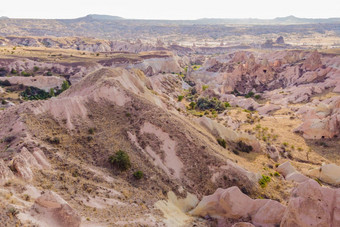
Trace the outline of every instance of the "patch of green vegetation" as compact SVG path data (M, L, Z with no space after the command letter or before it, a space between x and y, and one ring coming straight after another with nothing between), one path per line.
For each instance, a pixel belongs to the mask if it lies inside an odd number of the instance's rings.
M281 174L276 171L274 174L274 176L279 177L280 175Z
M202 85L202 90L204 91L209 88L209 85Z
M17 70L13 69L11 69L11 74L17 74L18 73Z
M178 97L178 101L181 102L183 100L184 96L180 95Z
M144 177L144 173L140 170L139 170L135 172L134 171L133 176L138 180L139 180L143 178Z
M189 105L192 110L195 109L196 105L196 103L195 102L191 102Z
M226 143L225 139L219 138L217 140L218 144L224 148L226 148Z
M89 134L94 134L95 130L95 128L89 128L88 131Z
M33 68L34 73L35 71L36 73L39 69L39 67L35 66Z
M28 87L22 92L19 94L22 96L24 100L43 100L53 97L50 94L50 93L44 91L44 90L34 87L30 86L32 87Z
M130 159L128 155L125 151L119 150L119 151L115 153L115 155L110 156L109 159L110 163L118 168L122 171L124 171L130 168L131 166L131 164Z
M247 145L244 141L241 140L237 142L237 149L242 152L249 153L252 151L253 151L253 147L251 145Z
M23 71L21 73L22 76L27 77L31 76L31 74L27 72Z
M252 92L250 92L244 96L246 97L244 98L250 98L254 96L254 92L250 91Z
M255 95L254 98L258 100L261 99L261 95Z
M224 102L224 105L226 108L231 107L230 103L228 102Z
M263 174L261 180L260 178L258 182L262 188L265 188L267 185L271 180L272 179L268 176L264 175Z
M216 98L209 99L207 98L199 98L197 102L197 108L204 111L205 110L207 110L211 109L215 110L219 112L224 111L226 108L225 104Z

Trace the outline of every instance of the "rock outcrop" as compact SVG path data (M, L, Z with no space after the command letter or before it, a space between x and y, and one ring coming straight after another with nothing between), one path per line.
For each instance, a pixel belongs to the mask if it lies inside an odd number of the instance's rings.
M8 180L12 178L14 176L12 172L1 158L0 161L0 185L4 183Z
M335 164L325 164L320 167L309 171L308 174L309 175L317 178L329 184L338 185L340 184L340 166L339 166Z
M68 205L66 201L62 199L59 195L51 191L47 191L39 197L36 200L34 204L31 209L31 215L36 219L44 223L48 226L59 227L65 227L63 226L72 227L79 227L81 223L81 219L79 215Z
M276 201L264 199L265 200L259 199L254 200L249 197L241 192L238 187L231 187L227 189L217 189L215 193L209 196L205 196L197 206L197 207L190 212L190 214L204 217L204 216L208 215L212 217L219 218L226 218L235 219L246 218L251 217L252 223L258 226L270 226L279 225L283 216L283 214L286 208L283 205Z
M293 181L299 183L305 182L305 181L309 180L309 178L302 174L297 171L296 170L291 164L288 160L287 162L286 162L282 164L277 167L277 171L284 176L287 181Z
M340 190L321 187L315 180L309 180L299 185L294 191L293 191L286 210L281 223L281 227L302 226L300 227L314 226L323 227L336 226L340 226Z

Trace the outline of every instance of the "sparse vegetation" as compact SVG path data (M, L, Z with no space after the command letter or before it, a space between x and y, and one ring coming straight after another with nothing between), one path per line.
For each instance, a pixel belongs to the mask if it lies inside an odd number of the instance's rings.
M133 176L138 180L139 180L143 178L144 177L144 173L140 170L139 170L135 172L134 171Z
M265 188L267 185L271 180L272 179L268 176L264 175L263 174L261 180L260 178L258 182L262 188Z
M226 148L226 143L225 139L219 138L217 140L218 144L224 148Z
M131 164L130 159L128 155L125 151L119 150L119 151L115 153L115 155L110 156L109 159L110 163L118 168L122 171L124 171L130 168L131 166Z

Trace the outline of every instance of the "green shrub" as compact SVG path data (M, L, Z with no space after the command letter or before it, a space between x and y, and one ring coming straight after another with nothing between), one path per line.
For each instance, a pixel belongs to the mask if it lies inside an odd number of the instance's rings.
M49 71L45 74L48 76L52 76L53 75L51 71Z
M204 111L205 110L213 109L219 112L224 111L226 109L226 105L216 98L209 99L205 98L199 98L197 102L197 108Z
M202 85L202 90L204 91L210 87L207 85Z
M226 108L231 107L231 106L229 102L225 102L224 105Z
M31 74L24 71L22 71L21 74L22 76L27 77L31 76Z
M183 100L184 96L180 95L179 97L178 95L178 101L181 102Z
M255 95L254 98L258 100L259 99L261 99L261 96L259 95Z
M240 152L250 153L253 149L254 148L250 145L247 145L246 143L241 140L239 142L238 140L237 146L238 150L242 151Z
M93 128L89 128L88 131L89 134L94 134L95 129Z
M264 175L263 174L261 180L260 178L258 182L262 188L265 188L267 185L271 180L272 179L268 176Z
M2 99L1 102L2 105L6 105L8 102L6 100Z
M249 98L254 96L254 92L250 92L244 96L246 97L244 98Z
M144 173L141 171L139 170L135 172L134 171L133 176L138 180L139 180L143 178L144 177Z
M196 105L196 103L195 102L191 102L189 105L191 109L195 109Z
M63 81L62 86L62 91L63 91L67 90L70 86L71 85L67 82L69 81L64 80L66 81Z
M125 151L120 150L114 155L109 157L109 160L111 164L117 167L122 171L129 169L131 166L131 164L130 159L128 155Z
M50 93L36 87L31 87L33 86L29 87L28 87L22 92L20 94L24 99L25 100L42 100L47 99L52 97Z
M49 94L52 98L53 96L54 98L55 94L54 88L50 88Z
M17 70L13 69L11 69L11 74L17 74Z
M274 174L274 176L278 177L279 176L281 175L276 171Z
M36 73L39 69L39 67L35 66L33 68L34 73L35 71Z
M218 144L224 148L226 148L226 141L224 139L220 138L217 139Z

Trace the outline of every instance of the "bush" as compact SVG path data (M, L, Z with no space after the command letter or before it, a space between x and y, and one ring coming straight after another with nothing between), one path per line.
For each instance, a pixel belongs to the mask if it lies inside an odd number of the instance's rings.
M20 95L26 100L44 100L52 97L50 93L36 87L34 87L30 86L32 87L27 87Z
M89 128L88 131L89 134L94 134L95 129L93 128Z
M224 139L220 138L217 139L218 144L224 148L226 148L226 141Z
M133 176L138 180L139 180L143 178L144 176L143 172L139 170L135 172L134 171Z
M219 112L224 111L226 109L226 105L216 98L209 99L205 98L199 98L197 102L197 108L204 111L204 110L213 109Z
M8 136L4 138L4 142L9 143L10 143L16 139L16 137L14 136Z
M195 109L196 105L196 103L195 102L191 102L189 105L191 109Z
M17 70L13 69L11 69L11 74L17 74Z
M277 172L275 172L274 175L275 176L277 177L281 175Z
M27 77L31 76L31 74L24 71L22 71L21 74L22 76Z
M254 98L258 100L259 99L261 99L261 96L259 95L255 95Z
M11 86L11 83L7 80L3 80L5 81L0 81L0 86Z
M128 169L132 166L131 165L130 159L128 155L125 151L120 150L114 155L109 157L109 160L111 164L117 167L121 170L123 171Z
M231 107L231 106L229 102L225 102L224 105L226 108Z
M179 97L178 95L178 101L181 102L183 100L184 96L180 95Z
M250 92L244 96L246 97L244 98L249 98L254 96L254 92Z
M36 73L39 69L39 67L35 66L33 68L34 73L35 71Z
M237 148L242 152L250 153L253 149L254 148L250 145L247 145L246 143L241 140L237 143Z
M202 85L202 90L204 91L210 87L207 85Z
M49 137L48 136L47 140L49 143L54 144L60 144L60 139L56 137L51 138Z
M63 81L62 86L62 90L61 88L62 92L66 90L70 87L70 83L69 85L68 81L64 80L66 81Z
M6 105L8 102L6 100L2 99L1 102L2 105Z
M262 188L265 188L267 185L271 180L272 179L268 176L264 175L263 174L261 180L260 178L258 182Z

